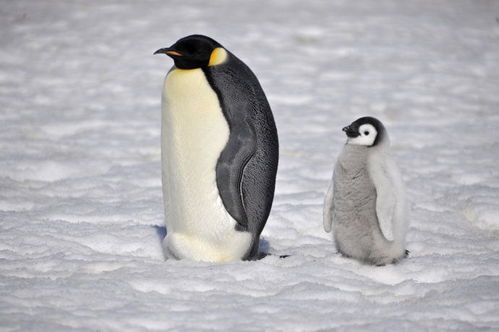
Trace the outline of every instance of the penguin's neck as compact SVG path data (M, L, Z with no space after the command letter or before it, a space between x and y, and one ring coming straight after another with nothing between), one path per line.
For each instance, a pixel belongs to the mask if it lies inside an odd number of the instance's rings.
M339 157L339 161L342 167L346 172L351 173L349 172L357 173L361 169L366 167L368 152L368 147L360 145L346 144L344 147L342 152Z

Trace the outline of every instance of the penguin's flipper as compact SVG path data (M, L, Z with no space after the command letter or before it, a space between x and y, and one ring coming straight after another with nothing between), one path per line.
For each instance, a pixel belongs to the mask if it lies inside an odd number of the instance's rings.
M277 141L277 137L269 137L269 141L272 140L275 144L266 141L266 145L258 145L254 154L244 166L241 182L241 196L244 208L247 218L247 229L253 234L259 235L263 229L270 213L274 195L275 183L275 178L278 160Z
M225 207L231 216L236 220L239 230L248 231L248 220L243 200L242 185L244 171L249 162L255 154L256 147L255 134L251 126L238 126L241 127L232 131L231 136L217 163L217 184L221 198Z
M332 213L334 206L333 198L334 192L334 175L333 178L330 183L328 190L325 197L323 208L323 226L324 230L328 233L331 232L332 226Z
M376 201L376 210L380 228L385 238L390 241L403 241L407 225L407 218L405 192L401 175L396 165L388 153L380 151L379 153L371 155L368 161L368 170L375 187L377 196Z
M222 201L227 211L237 222L236 230L247 231L254 235L254 243L251 251L254 255L258 249L258 239L269 215L273 200L278 159L278 142L277 131L269 104L261 87L256 77L246 65L230 53L227 61L220 65L206 67L205 72L208 80L219 97L221 107L230 129L229 139L218 160L216 170L217 184Z
M368 161L368 168L370 177L376 189L376 212L380 229L387 240L392 241L393 239L393 214L396 204L396 199L397 199L393 190L393 182L388 172L386 158L389 156L381 152L380 154L371 155Z
M269 145L263 146L257 146L257 135L254 127L251 123L247 123L236 130L231 131L231 137L226 147L219 158L217 166L217 185L224 205L228 212L237 222L237 229L260 235L270 212L274 194L275 176L277 165L278 152L271 149L278 148ZM276 136L273 140L277 141Z

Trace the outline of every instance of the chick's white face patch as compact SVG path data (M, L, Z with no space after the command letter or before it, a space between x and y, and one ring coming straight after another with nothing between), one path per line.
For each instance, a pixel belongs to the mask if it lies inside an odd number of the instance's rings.
M358 131L360 135L354 138L348 138L347 144L360 145L369 146L373 145L377 135L377 131L373 125L369 124L364 124L359 127Z

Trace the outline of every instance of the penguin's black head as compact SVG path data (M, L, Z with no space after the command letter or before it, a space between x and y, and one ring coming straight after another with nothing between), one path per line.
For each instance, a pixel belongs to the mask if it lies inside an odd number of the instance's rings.
M346 134L348 138L347 144L362 145L370 147L378 145L379 143L383 141L386 135L386 131L383 124L377 119L372 117L361 117L342 129Z
M218 64L225 59L226 53L220 44L214 40L206 36L200 35L190 35L179 40L170 47L160 49L153 53L156 54L166 54L173 59L176 67L182 69L189 69L202 68L211 65Z

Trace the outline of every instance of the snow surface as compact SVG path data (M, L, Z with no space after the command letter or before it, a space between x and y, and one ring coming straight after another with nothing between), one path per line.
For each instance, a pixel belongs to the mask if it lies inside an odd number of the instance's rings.
M0 331L125 330L275 330L288 331L321 330L499 330L499 308L499 5L498 1L427 0L423 1L228 1L58 1L0 1L0 268ZM212 36L245 61L257 73L273 108L280 136L281 154L274 207L263 234L263 247L272 253L292 255L284 260L271 255L260 261L213 264L184 261L163 261L159 240L165 235L160 178L160 97L163 80L172 60L151 53L192 32ZM372 267L338 256L322 226L322 204L336 158L345 139L341 128L361 115L372 115L384 121L392 138L393 154L403 172L411 202L411 224L408 236L409 258L396 266Z

